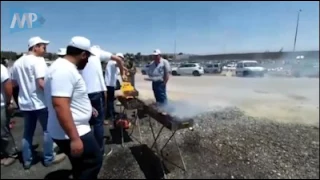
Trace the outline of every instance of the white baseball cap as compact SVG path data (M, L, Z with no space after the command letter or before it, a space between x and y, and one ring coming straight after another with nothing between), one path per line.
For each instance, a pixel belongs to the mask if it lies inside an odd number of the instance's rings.
M58 49L57 55L63 56L66 55L66 48L59 48L59 51Z
M80 36L74 36L69 43L68 46L70 46L86 51L90 52L93 56L94 55L96 54L92 53L91 44L90 40L84 37Z
M28 42L28 46L29 48L35 46L35 45L43 43L44 44L49 44L50 42L51 41L44 40L38 36L34 37L31 37Z
M161 53L162 52L158 49L155 49L152 54L155 55L160 55Z
M124 55L122 53L118 53L115 55L124 59Z

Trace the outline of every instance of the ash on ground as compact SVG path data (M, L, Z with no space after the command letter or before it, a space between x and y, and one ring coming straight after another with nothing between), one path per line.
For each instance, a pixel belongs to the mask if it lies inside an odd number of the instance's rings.
M174 165L182 166L178 151L174 145L174 141L170 142L164 150L164 157L168 160L165 164L165 168L170 172L166 175L170 178L188 179L193 178L280 178L319 178L319 131L318 127L305 126L301 125L278 124L268 120L252 118L247 116L237 108L229 108L217 112L201 114L194 118L195 122L194 131L186 130L178 131L176 138L182 152L188 171L184 171ZM111 157L107 160L101 173L101 178L158 178L155 174L159 173L159 170L149 170L156 167L154 162L148 162L152 157L142 157L145 152L138 153L141 162L133 162L132 156L134 153L132 149L143 146L133 141L134 142L127 143L125 148L115 147L122 150L116 151L112 156L118 156L117 160ZM141 127L143 142L144 149L152 144L152 136L147 119L141 119ZM170 136L170 131L165 131L164 135L160 137L159 144L162 145L165 143L165 139ZM158 132L160 125L158 124L154 132ZM138 137L138 133L136 131L133 136ZM157 124L153 120L152 124ZM148 166L147 170L144 166Z

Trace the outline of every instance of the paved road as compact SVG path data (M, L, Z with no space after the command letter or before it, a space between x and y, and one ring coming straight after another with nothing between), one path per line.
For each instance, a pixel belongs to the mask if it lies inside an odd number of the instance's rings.
M181 112L186 112L186 109L195 113L208 109L213 110L218 107L237 106L252 116L265 117L282 122L310 124L319 126L319 79L307 78L246 78L215 76L204 76L200 77L186 76L172 76L167 86L169 99L176 101L183 101L184 104L193 104L192 108L185 107ZM136 85L141 94L145 99L152 98L151 83L143 79L147 76L137 75Z

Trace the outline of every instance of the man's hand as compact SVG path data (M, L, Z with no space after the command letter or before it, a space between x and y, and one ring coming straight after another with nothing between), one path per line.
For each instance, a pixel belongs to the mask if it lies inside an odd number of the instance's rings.
M70 147L70 151L72 156L74 157L78 157L82 155L83 151L83 143L81 139L79 138L77 139L71 140Z
M127 79L128 79L126 75L124 75L126 74L122 75L122 79L123 81L127 81Z
M99 114L97 110L93 107L92 108L92 115L95 117L97 117Z

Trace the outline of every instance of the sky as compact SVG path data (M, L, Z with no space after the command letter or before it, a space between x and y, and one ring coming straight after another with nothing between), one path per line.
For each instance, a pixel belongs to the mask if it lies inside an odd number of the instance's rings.
M159 1L151 2L87 2L73 2L69 1L59 2L37 2L28 1L24 2L1 2L1 50L9 50L19 52L27 51L27 42L30 37L39 36L51 42L48 48L48 52L56 52L59 48L66 47L72 36L84 36L91 40L92 45L98 45L103 49L111 52L134 53L150 54L155 48L167 53L173 53L176 46L176 53L181 52L187 54L215 54L249 52L279 51L282 47L284 51L292 51L298 12L301 8L296 50L319 50L319 2L315 1L287 2L283 1L257 2L252 1L242 2L216 2L212 1L202 2L197 1L189 2ZM46 20L42 27L28 29L18 32L10 33L10 25L13 18L11 12L22 8L27 11L41 14Z

